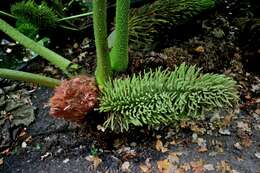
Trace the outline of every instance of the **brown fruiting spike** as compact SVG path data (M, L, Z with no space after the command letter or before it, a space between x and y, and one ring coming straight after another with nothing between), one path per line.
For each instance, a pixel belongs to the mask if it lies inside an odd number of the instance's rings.
M84 118L86 113L89 112L94 109L95 105L97 104L98 88L97 86L94 78L82 75L71 79L62 81L61 85L56 88L55 91L54 95L50 100L50 104L51 108L50 110L50 114L58 118L62 118L66 120L77 122L81 122Z

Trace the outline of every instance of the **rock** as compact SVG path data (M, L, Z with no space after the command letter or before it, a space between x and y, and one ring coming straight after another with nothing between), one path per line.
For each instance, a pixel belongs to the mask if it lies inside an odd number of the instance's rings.
M24 148L28 147L27 146L27 143L26 142L22 142L22 143L21 147Z
M134 147L138 144L135 142L131 142L130 145L132 147Z
M127 161L125 161L122 165L121 167L122 171L127 172L129 171L130 163Z
M234 144L234 147L237 149L242 150L244 148L240 145L241 144L237 142L237 143Z
M231 131L230 133L229 129L219 129L219 133L223 135L231 135Z
M260 152L256 152L258 153L255 153L255 155L259 160L260 158Z
M65 164L69 162L69 159L67 157L64 161L63 159L63 163L65 163Z

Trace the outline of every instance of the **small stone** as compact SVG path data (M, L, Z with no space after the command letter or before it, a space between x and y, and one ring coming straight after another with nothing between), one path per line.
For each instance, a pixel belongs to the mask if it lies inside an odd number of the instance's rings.
M130 163L127 161L126 161L122 164L121 169L126 172L129 171Z
M227 129L219 129L219 133L223 135L231 135L231 132Z
M68 163L69 161L69 159L67 157L64 161L63 159L63 163Z
M40 144L36 144L36 150L40 150L41 148Z
M51 152L48 152L46 153L45 154L41 156L41 160L43 160L48 157L53 155L52 154Z
M12 51L12 49L8 48L6 49L6 53L11 53Z
M131 142L130 145L132 147L134 147L138 144L135 142Z
M210 135L214 134L213 133L212 130L207 130L207 134Z
M258 153L255 153L255 155L259 160L260 158L260 152L256 152Z
M80 46L79 45L78 43L74 43L73 46L74 49L76 49Z
M203 166L205 170L210 171L214 171L215 169L213 165L211 164L206 164Z
M57 150L57 153L61 153L63 150L64 149L60 148Z
M217 152L213 151L214 152L210 152L209 155L210 156L215 157L217 154Z
M206 146L206 140L205 140L202 138L198 138L197 140L197 144L200 146Z
M237 143L234 144L234 147L237 149L242 150L244 148L240 145L241 144L237 142Z
M28 147L27 146L27 143L26 142L22 142L22 143L21 147L24 148Z
M198 137L199 136L195 133L193 133L192 136L192 140L193 142L197 141Z
M4 94L4 92L0 87L0 95Z

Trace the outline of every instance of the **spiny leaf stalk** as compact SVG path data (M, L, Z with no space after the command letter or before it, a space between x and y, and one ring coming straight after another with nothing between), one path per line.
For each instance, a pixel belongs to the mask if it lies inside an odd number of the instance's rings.
M182 64L173 71L161 70L160 68L153 72L145 72L144 75L134 75L125 79L116 79L107 83L106 87L102 91L102 95L100 99L100 112L104 112L109 113L106 121L104 124L105 127L115 131L124 131L129 129L130 125L137 126L141 126L146 125L151 126L166 125L170 125L183 120L194 120L201 119L206 111L212 111L219 108L223 108L232 107L238 100L238 93L236 89L236 82L230 78L224 75L214 74L200 74L200 70L194 66L189 66Z
M11 13L21 22L31 23L32 24L36 27L43 29L49 28L55 26L58 19L58 18L54 11L49 7L48 7L46 3L42 2L41 5L37 5L33 0L28 0L30 1L26 1L18 2L11 6Z
M208 9L213 8L215 4L215 0L158 0L151 4L148 4L138 9L131 10L129 17L129 41L134 48L146 48L151 47L154 42L158 36L163 35L162 32L164 28L166 28L183 24L190 20L195 16Z

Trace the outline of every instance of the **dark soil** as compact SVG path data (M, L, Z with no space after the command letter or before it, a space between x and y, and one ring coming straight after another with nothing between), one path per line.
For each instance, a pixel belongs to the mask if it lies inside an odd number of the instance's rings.
M14 153L5 159L4 165L1 171L6 173L23 172L31 173L38 172L97 172L123 172L122 165L125 161L130 163L129 168L130 172L142 172L140 166L148 162L152 172L157 172L157 161L162 160L169 157L170 153L179 153L178 158L172 170L176 170L182 166L201 160L203 165L212 164L214 169L206 172L236 171L245 173L255 173L260 170L259 159L256 155L260 148L259 117L256 113L243 111L233 115L237 118L226 127L231 134L224 135L219 133L218 130L211 130L207 129L207 133L213 133L201 135L196 131L182 129L180 132L175 133L175 129L165 128L153 131L135 130L127 134L112 134L108 132L104 133L93 127L88 126L83 129L62 120L58 120L51 117L48 112L49 108L45 106L52 92L47 89L43 88L36 91L32 100L37 109L37 114L36 121L26 130L32 137L26 148L21 148L21 143L16 146ZM90 155L97 155L102 161L95 171L91 162L86 159ZM207 151L198 151L201 144L194 139L195 132L206 143ZM167 151L163 153L156 148L156 142L161 135L160 139ZM236 125L240 122L248 124L248 129L242 129ZM243 146L243 140L242 133L249 134L246 144ZM191 166L186 172L194 172L195 168ZM235 143L241 143L241 147L236 147ZM170 142L175 141L175 143Z

